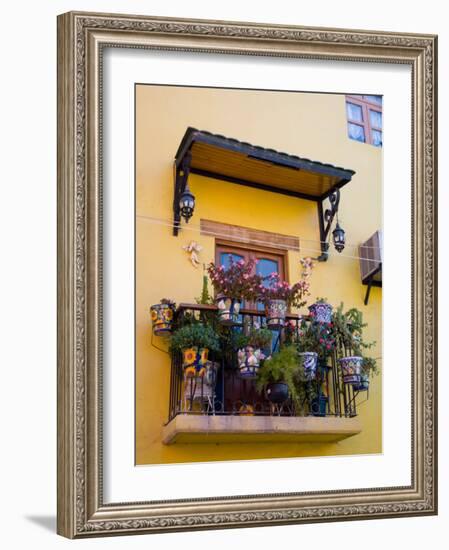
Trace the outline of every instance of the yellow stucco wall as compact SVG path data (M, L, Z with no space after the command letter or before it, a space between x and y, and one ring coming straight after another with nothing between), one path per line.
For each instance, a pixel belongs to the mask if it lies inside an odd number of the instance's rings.
M381 423L381 376L375 377L371 384L369 400L357 408L363 428L361 434L337 443L225 444L163 445L161 441L162 428L167 419L168 409L170 357L152 345L149 306L167 296L178 302L192 302L200 294L203 271L192 267L182 246L194 239L202 246L201 260L206 263L214 259L214 238L200 235L197 231L182 230L177 238L173 237L170 227L151 222L147 217L171 220L173 195L173 157L187 127L191 126L262 146L355 170L357 175L342 189L339 218L345 230L348 245L341 256L332 249L329 261L316 265L312 278L310 304L318 296L324 296L334 305L344 302L346 308L355 306L362 310L367 323L366 338L378 341L372 355L381 357L381 289L373 288L368 306L362 305L366 287L361 285L358 260L350 257L358 255L356 246L382 226L382 149L347 138L344 96L338 95L172 87L138 85L136 92L136 457L137 464L166 463L218 460L370 453L382 452ZM189 184L196 198L196 210L189 226L197 227L201 218L300 237L301 253L289 252L289 281L296 281L300 275L299 257L317 256L319 235L316 203L198 176L190 175ZM159 337L152 342L163 349L167 347Z

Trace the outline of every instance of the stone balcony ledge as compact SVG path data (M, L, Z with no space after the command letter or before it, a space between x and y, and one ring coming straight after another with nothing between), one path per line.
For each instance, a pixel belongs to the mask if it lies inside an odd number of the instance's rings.
M303 442L312 443L335 442L355 435L361 432L361 423L357 417L350 418L340 417L315 417L311 416L303 417L223 415L179 414L163 427L163 443L167 445L178 443L287 443Z

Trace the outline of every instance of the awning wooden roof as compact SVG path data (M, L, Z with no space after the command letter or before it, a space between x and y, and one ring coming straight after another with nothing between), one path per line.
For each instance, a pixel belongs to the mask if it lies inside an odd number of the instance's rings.
M278 151L254 145L234 139L189 127L183 137L175 157L176 166L180 167L186 154L191 154L190 165L190 172L209 177L311 200L321 201L334 191L342 187L350 181L355 172L352 170Z

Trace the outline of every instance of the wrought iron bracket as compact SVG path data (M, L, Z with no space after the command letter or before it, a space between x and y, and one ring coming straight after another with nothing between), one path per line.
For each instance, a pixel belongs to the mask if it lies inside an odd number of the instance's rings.
M340 190L337 188L327 197L330 202L330 207L324 210L323 204L326 199L322 199L317 202L319 225L321 255L316 259L321 262L327 261L328 257L329 244L327 241L334 218L338 211L340 199Z
M376 271L371 274L371 275L362 283L367 285L367 288L364 301L364 305L368 305L369 301L370 294L372 286L378 287L382 288L382 282L374 279L375 275L378 273L381 268L380 266Z
M173 235L176 236L178 235L181 223L181 219L179 202L182 194L185 189L190 172L190 167L192 155L189 150L182 159L182 163L178 166L175 160L174 165L174 188L173 211Z

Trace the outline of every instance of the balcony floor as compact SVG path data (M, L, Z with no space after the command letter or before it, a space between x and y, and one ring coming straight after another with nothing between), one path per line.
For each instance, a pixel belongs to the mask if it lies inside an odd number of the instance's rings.
M167 445L177 443L275 443L314 442L318 443L338 441L355 435L361 432L361 424L359 418L320 417L242 416L219 416L187 414L179 414L163 428L163 443Z

